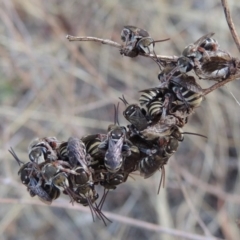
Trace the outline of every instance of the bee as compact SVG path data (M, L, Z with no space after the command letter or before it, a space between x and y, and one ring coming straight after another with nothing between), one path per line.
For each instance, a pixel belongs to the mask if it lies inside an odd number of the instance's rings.
M138 148L138 147L133 144L130 147L131 155L126 157L124 162L123 169L122 169L125 174L128 174L132 172L137 170L137 166L140 159L140 156L141 154Z
M140 105L145 105L147 109L147 114L149 118L150 116L151 122L155 122L159 120L161 116L162 113L167 114L172 107L175 106L174 101L175 100L174 95L171 91L166 88L159 87L157 88L153 88L147 89L140 91L142 94L139 99Z
M216 40L211 38L214 34L215 33L209 33L201 37L195 42L192 44L188 44L190 45L186 46L182 53L182 56L184 56L188 58L196 59L199 61L201 60L204 54L207 54L206 50L207 51L215 51L217 50L219 46Z
M9 151L14 158L17 162L19 164L20 168L18 172L18 175L20 175L21 182L26 186L30 183L30 179L31 177L33 178L37 176L38 176L38 171L39 169L37 164L33 162L28 162L24 164L18 157L14 150L11 147Z
M165 170L164 166L168 161L169 157L167 156L163 156L162 153L166 153L163 148L159 147L154 148L156 149L151 149L151 154L141 159L138 166L140 173L140 175L144 177L145 179L151 177L156 171L161 170L162 170L162 174L159 185L158 194L163 180L163 185L164 187L165 175ZM148 151L149 153L149 148Z
M112 173L115 173L122 167L123 161L125 157L130 155L131 153L129 145L128 146L129 143L126 138L126 131L125 127L120 126L118 120L117 116L118 114L118 104L117 107L114 104L115 113L115 117L114 124L109 125L107 137L105 141L98 145L98 148L105 151L104 164L107 170Z
M183 113L178 116L176 116L179 115L179 109L175 108L179 105L181 105L181 102L179 102L177 97L174 91L172 90L175 90L175 85L171 85L169 84L168 88L159 87L142 90L142 95L141 95L139 100L141 105L146 105L148 118L152 119L151 120L151 124L149 124L147 128L152 127L156 124L160 124L159 123L160 120L162 126L163 121L168 121L174 118L173 117L173 116L180 121L181 126L184 125L186 118ZM178 110L177 114L176 113Z
M94 169L98 169L100 167L98 166L104 165L104 157L105 155L103 151L102 151L98 148L101 143L107 139L107 135L101 136L104 134L96 134L92 135L88 135L81 138L82 142L84 143L86 148L86 152L90 155L91 159L89 165L90 166Z
M162 174L160 180L158 191L158 194L163 181L163 185L164 187L165 177L165 170L164 166L168 161L171 156L176 152L179 146L179 142L182 142L184 138L182 129L177 126L172 126L171 129L171 134L163 137L160 137L151 143L151 147L142 145L139 148L140 151L146 154L146 156L141 159L139 163L139 169L140 173L144 178L148 178L152 176L156 171L161 169L162 170Z
M117 185L118 185L126 181L128 177L128 174L123 172L121 173L115 173L117 174L109 173L104 175L104 178L100 181L100 185L102 185L105 189L112 190L116 189Z
M35 139L30 143L28 148L29 158L32 162L35 162L39 164L44 162L47 160L51 160L49 161L56 160L57 158L55 151L59 144L58 140L54 137L46 137L44 138L39 138Z
M201 103L203 99L203 90L199 84L198 84L193 76L189 76L185 74L184 74L179 77L175 77L170 80L169 88L171 89L176 96L178 100L176 103L179 106L185 106L186 109L194 108L198 107Z
M41 172L43 178L45 183L45 186L50 186L50 188L54 187L68 194L68 195L73 203L74 201L72 195L74 194L73 190L72 190L68 180L69 176L70 175L65 172L61 172L59 168L53 163L47 163L42 167Z
M121 32L121 40L127 45L129 44L127 43L134 41L134 40L138 40L144 37L149 37L149 33L145 30L137 27L128 25L129 26L124 26L124 27Z
M200 38L195 42L186 46L182 53L182 56L178 58L177 63L177 65L169 72L168 76L163 79L159 80L164 82L163 80L167 81L171 79L171 78L176 72L177 74L182 73L184 74L196 68L200 68L202 59L209 59L209 54L218 50L219 46L218 42L215 39L211 38L214 34L215 33L208 33Z
M122 98L118 98L125 104L126 108L123 112L124 117L132 124L129 126L128 126L131 130L133 132L137 132L147 128L150 122L150 118L149 120L146 112L145 109L141 108L138 104L129 104L125 98L123 95Z
M121 40L125 43L123 48L120 50L120 54L131 57L135 57L138 56L139 52L139 49L137 48L136 47L137 42L141 39L145 37L149 37L149 33L145 30L134 26L124 26L123 30L121 32Z
M156 41L157 42L161 42L169 40L169 38L155 41L155 40L150 37L148 32L146 30L133 26L125 26L122 31L121 34L121 38L124 43L124 47L120 50L120 54L130 57L135 57L139 55L140 53L145 54L149 54L153 53L156 59L152 58L159 66L161 69L161 62L159 62L155 52L154 49Z
M195 68L195 72L197 76L201 79L203 79L219 81L223 80L227 78L231 75L236 74L236 73L239 68L239 61L235 58L231 57L229 53L222 51L219 50L215 52L211 54L210 53L208 58L204 58L200 66L201 67Z
M31 196L33 197L37 195L40 200L45 203L49 205L52 201L53 200L57 199L60 195L60 191L58 189L54 188L50 188L44 185L44 181L41 177L41 170L42 164L38 165L34 162L28 162L25 164L20 160L13 149L11 148L9 151L17 162L18 162L19 166L23 165L18 172L20 176L22 182L27 188Z
M156 92L159 88L159 92L162 88L168 88L172 94L171 95L171 103L173 103L178 106L183 106L183 104L188 111L192 108L198 107L201 103L203 99L203 90L199 84L198 84L193 76L189 76L186 74L181 74L177 76L172 76L168 83L165 82L164 86L160 85L160 87L155 90Z
M68 139L67 148L67 152L68 160L71 166L75 167L80 166L82 166L85 171L88 172L89 172L88 164L89 158L88 153L87 155L85 144L79 139L75 137L71 137Z
M54 197L54 199L59 196L59 192L56 192L54 189L55 192L52 192L52 191L52 188L50 192L45 191L43 187L42 186L42 182L35 178L30 177L30 181L27 188L31 196L33 197L37 195L40 200L45 203L49 205L51 204L53 199L52 197ZM53 193L50 197L50 194L51 192Z

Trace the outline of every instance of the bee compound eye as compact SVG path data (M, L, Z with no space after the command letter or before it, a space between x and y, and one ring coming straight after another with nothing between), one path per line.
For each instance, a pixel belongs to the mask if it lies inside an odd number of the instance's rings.
M126 42L126 38L123 34L121 37L121 40L124 42Z

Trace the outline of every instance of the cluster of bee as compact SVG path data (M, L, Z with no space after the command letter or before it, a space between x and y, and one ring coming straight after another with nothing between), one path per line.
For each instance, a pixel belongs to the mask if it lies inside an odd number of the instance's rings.
M226 51L220 49L220 46L216 40L211 37L215 34L213 33L209 33L199 38L196 42L195 42L186 46L183 51L180 57L178 58L177 63L173 62L169 63L164 62L165 69L162 73L162 77L167 75L169 76L164 78L165 81L170 79L170 78L185 74L193 70L199 79L221 81L225 79L239 71L240 65L239 60L233 57ZM124 43L123 47L120 51L121 54L130 57L135 57L141 54L153 54L153 60L157 62L161 66L163 62L158 59L154 50L155 43L165 41L170 39L157 40L157 41L152 39L147 31L134 26L125 26L121 33L121 38ZM158 79L161 81L163 79Z
M152 176L157 170L162 170L158 193L165 177L164 166L172 155L176 152L180 144L184 139L184 134L195 134L182 131L183 126L188 122L188 118L201 103L203 99L203 90L196 80L194 76L187 74L193 69L197 76L202 79L221 80L236 72L239 63L227 53L220 49L217 41L212 38L213 32L202 37L193 44L188 45L183 51L177 62L164 62L158 59L154 49L155 42L165 41L169 39L154 41L145 30L132 26L125 26L121 33L121 38L124 43L120 53L129 57L135 57L140 54L153 54L153 60L158 64L161 71L157 76L160 83L158 87L142 90L138 103L130 104L123 95L120 99L125 105L123 115L129 123L127 127L119 125L118 116L118 105L114 106L115 112L114 123L108 126L107 133L88 135L81 138L71 137L65 142L58 141L55 137L47 137L35 140L29 145L28 152L30 162L24 163L20 160L13 149L9 150L20 166L19 174L22 182L26 187L32 197L37 196L44 202L48 204L59 197L61 192L69 196L71 203L76 202L85 206L89 206L94 220L95 215L106 223L107 218L101 210L109 190L114 190L120 184L126 181L132 172L137 171L145 178ZM96 190L97 185L103 187L103 195L98 203L96 203L99 196ZM205 137L199 134L194 135Z

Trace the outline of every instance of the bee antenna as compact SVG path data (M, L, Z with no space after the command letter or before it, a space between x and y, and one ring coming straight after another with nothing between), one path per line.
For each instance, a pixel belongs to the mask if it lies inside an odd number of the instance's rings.
M187 134L192 135L199 136L207 139L207 137L203 135L197 133L187 132L183 132L183 134Z
M160 192L161 185L162 185L164 189L165 185L165 169L163 165L161 168L162 172L159 185L157 194L161 193Z
M10 153L12 155L19 165L20 166L22 164L24 164L18 157L12 147L11 146L9 150L8 150Z
M162 42L170 40L170 38L165 38L167 39L155 40L153 41L154 43L158 42Z
M125 98L123 94L121 99L119 96L119 98L125 105L129 105L129 104Z
M106 188L104 188L104 192L102 197L98 205L98 209L101 210L105 201L107 196L109 192L109 189L106 190Z
M114 122L115 126L117 123L119 125L118 113L119 105L119 101L116 108L116 106L114 103L114 112L115 110L114 117Z
M93 205L92 204L91 200L87 197L84 195L88 203L88 205L90 209L93 221L94 223L95 221L94 214L94 212L97 216L96 211Z

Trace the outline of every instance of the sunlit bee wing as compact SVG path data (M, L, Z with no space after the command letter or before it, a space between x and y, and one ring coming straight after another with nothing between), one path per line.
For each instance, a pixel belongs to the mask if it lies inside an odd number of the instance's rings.
M33 193L39 197L42 201L47 202L47 204L51 204L52 200L45 190L44 192L44 189L40 186L38 186L38 184L36 180L37 179L32 178L31 177L30 182L28 185L28 189Z
M145 30L134 26L128 25L129 26L124 26L124 28L128 29L136 36L144 37L148 37L149 35L149 33Z
M203 92L203 90L199 84L198 84L193 76L182 75L181 79L180 77L173 77L170 81L175 84L182 87L187 88L185 89L193 92L193 93L197 93L202 94Z
M199 46L208 38L210 38L216 33L211 32L211 33L206 34L201 37L195 42L194 41L194 45Z
M108 149L105 155L105 157L104 161L105 165L109 171L114 172L118 171L119 169L122 165L122 154L123 138L121 138L116 141L114 141L110 139L108 145Z
M68 151L69 163L73 166L77 166L78 164L83 167L84 167L87 172L88 170L86 159L86 149L84 143L79 139L74 137L70 137L68 141L67 150Z

